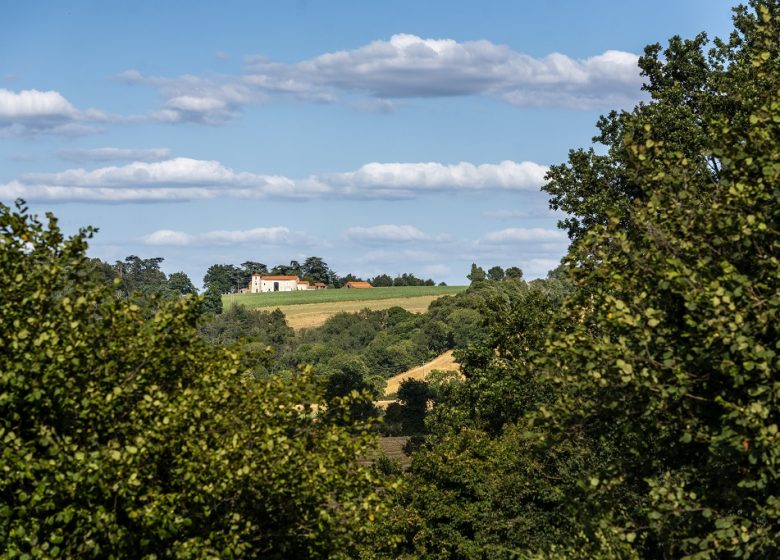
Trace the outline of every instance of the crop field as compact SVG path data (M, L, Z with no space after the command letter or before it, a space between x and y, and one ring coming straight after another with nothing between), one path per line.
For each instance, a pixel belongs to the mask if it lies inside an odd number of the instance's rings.
M439 296L457 293L465 290L466 286L412 286L408 287L396 287L361 289L334 289L312 290L293 292L278 292L255 294L236 294L223 296L223 305L226 307L233 304L240 304L251 308L280 307L284 306L314 304L410 298L428 296Z

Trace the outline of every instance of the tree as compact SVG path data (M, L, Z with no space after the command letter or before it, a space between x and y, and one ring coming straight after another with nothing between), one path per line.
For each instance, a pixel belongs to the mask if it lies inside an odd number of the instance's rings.
M523 272L519 267L513 266L507 268L505 272L505 279L521 280L523 277Z
M377 416L377 412L372 402L372 398L379 397L377 388L369 382L370 370L364 359L356 355L340 354L330 361L327 368L322 372L326 375L325 388L325 398L328 408L327 414L337 423L353 424L357 419L364 421ZM353 398L359 394L363 398Z
M168 288L172 291L180 295L197 294L197 290L187 275L183 272L174 272L168 278Z
M112 284L115 278L117 277L115 268L111 265L97 258L92 258L87 261L86 266L91 268L95 277L101 279L108 284Z
M486 278L485 270L473 263L471 267L471 270L467 277L473 285L474 284L484 281Z
M326 284L330 284L334 275L324 260L319 257L313 256L307 258L304 262L302 268L302 277L312 282L320 282Z
M402 408L402 423L403 433L407 435L421 435L426 432L425 423L425 417L429 400L431 396L427 382L409 378L402 381L399 387L397 395L398 400Z
M271 270L271 274L276 275L297 276L301 277L303 275L303 271L301 266L299 262L295 260L291 260L289 265L278 265L274 266Z
M391 287L393 284L393 280L389 275L385 274L380 274L370 280L371 284L375 287Z
M589 472L586 496L570 510L585 523L599 524L635 547L641 556L774 557L780 554L777 494L780 478L774 466L780 451L778 428L780 404L776 388L778 326L774 310L780 307L780 268L777 264L780 168L780 42L780 2L755 2L756 14L736 10L736 34L718 50L731 65L717 71L740 112L726 113L713 101L713 113L701 115L707 124L707 140L700 158L689 157L697 141L686 151L664 141L665 131L651 128L640 137L624 137L624 148L633 159L624 174L647 193L645 202L633 204L627 218L632 227L625 229L623 216L612 216L606 224L593 228L568 259L573 278L588 290L578 290L565 314L572 328L549 345L549 379L570 387L548 411L551 440L584 429L623 451ZM670 77L682 61L673 57L657 71ZM717 171L703 168L701 158L717 161ZM683 85L673 80L666 87L679 88Z
M251 281L251 279L253 274L267 274L268 270L266 265L262 263L254 261L246 261L241 263L241 267L238 282L241 287L247 287Z
M494 281L502 281L505 277L505 273L503 269L499 266L493 266L488 270L487 275L487 279Z
M379 515L380 502L376 492L384 483L356 461L368 444L368 424L340 427L316 417L310 404L322 403L317 384L309 370L285 380L274 377L258 381L242 372L233 353L205 344L194 329L200 315L195 298L181 298L146 308L144 302L115 297L113 287L93 277L85 255L90 228L66 240L52 215L43 227L19 201L15 212L0 204L0 390L0 497L0 541L7 557L101 557L272 558L355 557L354 547L366 530L366 519Z
M222 313L223 309L222 297L220 293L212 289L207 289L204 293L204 297L202 307L204 314L212 314L217 315Z
M574 241L562 269L553 270L546 281L504 283L518 294L497 292L485 315L485 344L474 342L458 356L466 381L442 383L428 425L433 432L426 447L414 457L408 486L400 491L387 533L401 536L383 557L534 558L770 558L779 556L780 510L777 506L780 408L777 386L780 294L780 227L780 165L780 2L766 0L735 10L735 33L705 55L703 37L687 42L674 37L662 57L658 46L649 47L641 63L653 99L630 112L600 120L601 136L610 149L603 158L587 151L574 152L567 165L551 169L551 200L574 215L562 224ZM528 296L543 288L554 305L536 304ZM562 275L571 284L560 289ZM490 308L506 310L495 317Z
M167 277L159 268L164 259L159 257L143 259L131 254L122 261L117 261L115 265L116 274L120 281L120 289L125 296L136 293L146 296L154 294L161 296L170 296Z
M247 284L242 284L242 271L233 265L226 265L216 264L209 267L203 280L203 283L207 291L211 291L219 295L236 292L240 287L247 287Z

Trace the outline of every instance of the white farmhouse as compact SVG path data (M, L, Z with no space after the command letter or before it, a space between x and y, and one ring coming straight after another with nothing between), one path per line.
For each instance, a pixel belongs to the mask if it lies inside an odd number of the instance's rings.
M257 274L253 274L249 285L249 293L280 292L288 292L308 289L310 283L300 280L298 276L265 275Z

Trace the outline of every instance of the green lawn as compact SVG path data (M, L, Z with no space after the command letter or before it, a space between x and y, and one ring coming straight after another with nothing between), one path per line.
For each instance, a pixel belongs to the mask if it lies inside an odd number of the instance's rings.
M465 290L466 286L416 286L412 287L397 287L362 289L331 289L253 294L237 294L223 296L222 300L225 307L234 304L241 304L251 308L271 307L304 304L312 304L354 301L365 301L400 298L409 298L425 296L439 296L458 293Z

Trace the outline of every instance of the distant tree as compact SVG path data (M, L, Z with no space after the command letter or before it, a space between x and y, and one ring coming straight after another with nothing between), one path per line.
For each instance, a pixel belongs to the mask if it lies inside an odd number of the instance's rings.
M389 275L385 274L381 274L371 279L371 284L375 287L389 287L393 285L393 280Z
M505 274L505 278L508 279L521 280L523 276L522 270L519 267L513 266L506 269Z
M437 285L441 287L445 287L447 286L446 282L441 282Z
M417 277L411 273L404 273L393 280L393 286L418 286L425 285L425 281Z
M91 258L86 262L85 267L91 270L91 274L96 278L100 279L107 283L112 283L116 277L116 271L114 267L98 258Z
M340 354L330 361L326 369L327 377L325 384L325 397L328 408L327 414L336 422L350 424L357 419L366 420L377 415L376 409L371 401L371 397L377 397L376 388L369 382L370 370L364 359L360 356L347 354ZM367 396L367 398L359 399L344 399L351 396L353 392Z
M168 276L168 288L175 293L183 295L192 294L197 294L197 290L185 272L175 272Z
M218 314L222 313L223 307L221 294L211 289L207 289L204 294L204 298L202 306L203 312L207 314Z
M471 282L473 284L484 281L486 278L485 270L480 267L479 268L474 262L471 267L471 270L467 277Z
M301 264L295 260L291 260L289 265L277 265L272 268L270 272L273 275L294 276L303 277L303 270Z
M427 286L434 286L436 285L433 279L429 278L430 279L425 280L424 285Z
M252 275L256 273L261 274L267 274L268 270L266 265L262 263L253 261L246 261L240 264L241 266L238 284L243 288L248 286L251 281Z
M147 295L155 294L165 296L169 295L168 288L168 280L165 274L161 271L160 266L164 259L159 257L143 259L131 254L122 261L117 261L115 265L116 274L120 281L120 289L125 296L135 293Z
M241 285L242 274L240 269L233 265L228 265L216 264L209 267L203 280L205 288L218 294L224 294L236 292L239 288L247 287L247 285Z
M487 278L494 281L502 281L505 277L505 273L503 269L499 266L493 266L488 270L487 274Z
M333 274L326 262L320 257L313 256L307 258L302 265L302 277L311 282L320 282L326 284L331 284Z
M431 397L429 385L424 381L413 379L407 379L402 381L398 390L397 397L403 409L402 418L402 427L404 435L419 435L426 433L425 422L425 417L427 410L428 402Z

